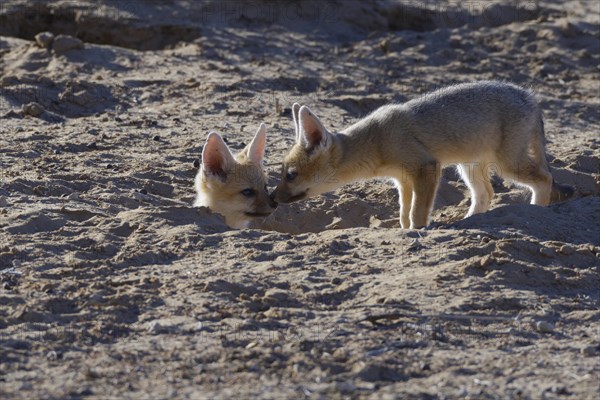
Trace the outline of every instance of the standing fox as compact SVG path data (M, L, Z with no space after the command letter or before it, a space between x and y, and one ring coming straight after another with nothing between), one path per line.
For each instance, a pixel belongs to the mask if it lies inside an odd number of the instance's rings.
M202 152L202 163L195 179L195 185L197 196L193 206L205 206L224 216L226 224L233 228L241 229L247 227L251 221L257 218L269 216L275 209L277 205L269 196L266 184L266 177L263 167L263 163L266 141L266 125L261 124L251 143L235 156L231 152L219 134L210 132Z
M442 166L454 164L472 193L471 204L467 216L487 211L494 193L488 172L492 171L528 187L532 192L531 204L544 206L549 204L554 186L545 157L545 140L542 115L532 92L508 83L483 81L452 86L425 95L404 104L383 106L340 133L332 133L326 130L315 114L307 106L293 105L293 114L296 131L296 143L284 160L281 180L272 196L278 203L288 203L330 191L352 181L377 177L391 177L400 192L400 223L402 228L420 228L428 225Z

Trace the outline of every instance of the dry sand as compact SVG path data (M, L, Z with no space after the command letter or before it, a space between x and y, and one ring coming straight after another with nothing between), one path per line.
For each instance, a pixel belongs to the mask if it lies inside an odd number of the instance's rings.
M599 119L600 61L599 4L593 1L487 2L409 2L209 2L163 1L43 2L7 0L0 7L0 397L4 399L65 398L491 398L594 398L599 394L600 352L600 126ZM310 105L330 128L340 130L383 103L404 101L441 86L479 79L509 80L536 89L546 118L549 160L556 181L576 186L575 198L544 208L528 205L528 192L497 180L492 211L462 221L470 201L465 187L452 170L445 171L430 229L410 232L399 228L397 194L385 180L352 184L336 192L278 209L270 219L250 230L229 230L218 216L191 206L197 161L209 130L222 132L233 149L243 148L261 121L268 124L268 170L273 187L278 179L280 160L294 140L289 106L295 101ZM48 35L33 39L43 30L56 35L53 43Z

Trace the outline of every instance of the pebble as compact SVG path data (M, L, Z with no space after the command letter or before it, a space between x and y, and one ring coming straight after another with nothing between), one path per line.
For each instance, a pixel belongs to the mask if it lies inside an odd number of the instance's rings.
M598 351L598 346L587 346L580 349L581 354L587 357L594 356Z
M538 332L545 333L552 333L555 329L554 325L548 322L544 321L538 321L534 323L534 327Z
M81 49L84 47L83 43L80 39L73 37L69 35L58 35L54 40L52 46L53 51L57 54L63 54L69 51L77 49Z
M148 328L148 332L153 334L157 334L162 332L165 330L163 326L157 321L153 321L149 323Z
M336 389L345 394L353 393L356 391L357 387L350 381L346 381L342 382L336 382Z
M556 256L555 249L545 247L540 249L540 254L544 255L544 256L552 258Z
M49 32L39 32L35 37L36 43L37 43L39 47L49 49L52 44L54 40L55 37L53 33Z
M87 145L86 147L91 150L97 150L98 148L97 144L96 142L92 142L88 144Z
M7 207L9 204L5 196L0 196L0 207Z
M566 255L570 255L574 253L575 252L575 248L569 245L562 245L559 250L561 254Z
M493 256L488 254L481 258L480 262L480 266L482 267L486 267L492 264L495 260Z
M32 103L24 104L22 107L22 111L24 115L26 115L34 117L39 117L44 111L44 107L40 104L36 102L30 102Z

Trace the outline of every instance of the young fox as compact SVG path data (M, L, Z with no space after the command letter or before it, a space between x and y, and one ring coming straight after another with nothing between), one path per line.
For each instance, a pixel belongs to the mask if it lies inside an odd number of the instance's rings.
M195 180L197 196L193 206L205 206L225 217L226 224L233 228L241 229L246 227L256 218L269 216L275 209L277 205L269 196L267 189L263 163L266 141L266 126L262 123L251 143L235 156L230 151L228 147L219 134L210 132L202 152L202 163Z
M404 104L383 106L340 133L333 133L326 130L317 117L308 107L293 104L293 114L297 141L284 160L281 180L272 196L278 203L288 203L333 190L352 181L377 177L391 177L394 181L400 193L400 223L402 228L420 228L428 225L442 166L452 164L457 166L461 176L471 191L472 199L467 216L487 211L494 193L489 174L493 172L524 185L532 191L531 203L544 206L549 204L554 183L545 158L545 142L542 115L532 92L511 84L491 81L482 81L452 86L425 95Z

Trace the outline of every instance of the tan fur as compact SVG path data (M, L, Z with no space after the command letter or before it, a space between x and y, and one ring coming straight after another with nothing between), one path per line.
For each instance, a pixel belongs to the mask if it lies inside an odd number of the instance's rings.
M429 94L404 104L384 106L340 133L329 133L308 107L295 104L293 108L297 142L285 158L281 180L274 194L275 201L286 203L330 191L352 181L377 177L390 177L396 182L400 196L400 223L403 228L420 228L428 225L442 166L455 165L472 193L471 205L467 216L487 211L494 193L489 176L494 173L529 187L532 192L531 204L549 205L552 188L552 178L545 160L543 123L540 110L531 92L508 83L484 81L453 86ZM298 174L289 180L289 172Z
M230 227L239 229L247 227L254 219L268 217L275 209L277 204L270 199L266 186L267 179L262 164L266 129L262 123L253 141L253 142L235 156L231 155L227 146L217 133L211 133L203 150L203 162L195 180L195 186L197 194L194 206L205 206L224 216L226 222ZM217 158L216 165L207 163L211 150L221 153L223 160ZM241 193L246 189L252 189L255 194L249 198ZM221 168L219 173L210 172L210 169ZM253 145L257 148L252 158Z

